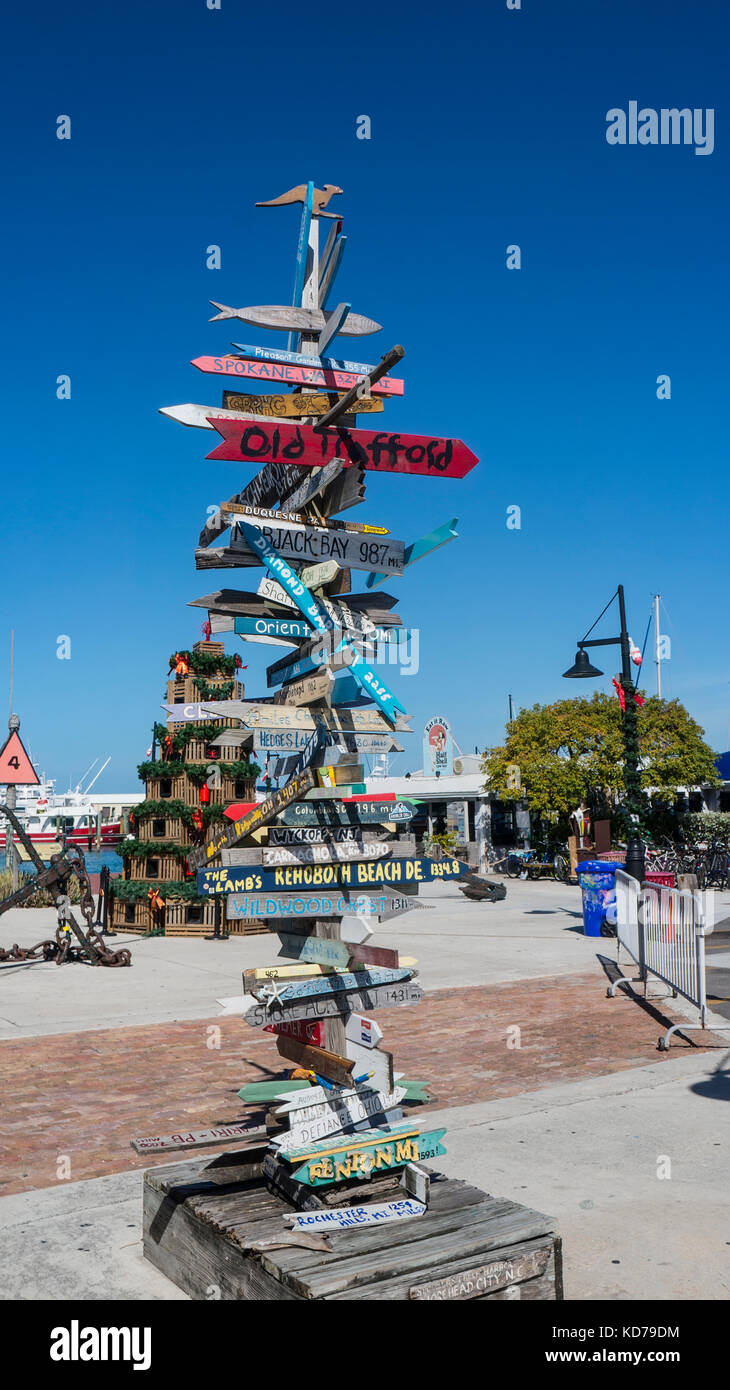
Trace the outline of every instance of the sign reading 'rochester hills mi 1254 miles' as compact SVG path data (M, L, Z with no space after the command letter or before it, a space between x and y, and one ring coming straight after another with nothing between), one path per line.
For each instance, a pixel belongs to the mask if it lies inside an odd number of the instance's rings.
M320 466L336 458L343 458L347 464L381 472L462 478L477 464L478 459L462 441L438 437L369 431L340 427L318 430L310 426L263 421L254 424L210 415L209 421L225 441L205 457L212 460L243 461L259 464L273 460L301 466Z
M380 884L396 885L457 878L468 872L467 865L449 857L438 861L426 859L391 859L374 862L345 862L277 867L269 869L257 866L227 866L198 871L197 880L198 891L205 894L266 892L278 890L332 887L368 888Z

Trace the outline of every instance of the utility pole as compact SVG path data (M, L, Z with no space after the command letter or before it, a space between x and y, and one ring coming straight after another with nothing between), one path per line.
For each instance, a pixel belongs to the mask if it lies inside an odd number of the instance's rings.
M654 599L655 646L655 656L657 687L657 695L660 700L662 696L661 679L661 645L660 622L660 614L659 610L660 598L660 594L655 594Z
M5 853L5 869L10 871L12 875L12 891L16 892L19 886L19 861L14 842L14 828L9 818L6 818ZM16 786L11 784L6 787L5 803L11 811L16 811ZM11 734L18 731L20 726L20 720L16 714L11 713L8 723L8 727Z
M508 695L509 709L509 722L511 723L513 720L513 706L512 695L510 694Z

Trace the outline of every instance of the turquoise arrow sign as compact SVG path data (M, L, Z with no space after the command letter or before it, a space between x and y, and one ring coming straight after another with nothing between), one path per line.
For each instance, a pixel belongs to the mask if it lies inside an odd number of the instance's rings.
M459 534L454 530L459 518L454 518L406 547L404 554L404 569L410 566L455 538ZM365 579L366 588L374 588L393 576L371 571Z

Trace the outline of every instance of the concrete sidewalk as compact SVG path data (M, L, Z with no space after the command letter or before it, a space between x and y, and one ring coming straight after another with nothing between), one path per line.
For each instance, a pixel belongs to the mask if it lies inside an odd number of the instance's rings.
M730 1101L730 1072L715 1070L725 1054L685 1055L653 1065L506 1099L429 1113L429 1125L446 1124L448 1154L438 1162L441 1170L556 1217L564 1242L566 1298L585 1300L726 1300L730 1294L730 1195L727 1182L727 1114L722 1103ZM143 1259L141 1249L141 1172L126 1173L0 1199L2 1297L6 1299L185 1299L184 1295Z
M209 1017L216 1011L215 999L240 994L242 970L276 960L279 942L270 935L231 938L224 942L119 936L107 938L113 949L129 945L134 960L130 968L109 969L48 963L0 964L0 1039ZM376 926L372 943L393 946L418 959L419 981L426 990L555 976L591 969L597 940L583 936L579 889L551 882L526 883L508 880L507 899L495 904L469 902L453 884L426 884L420 897L434 909L414 912ZM55 933L54 909L14 909L0 920L1 944L28 946Z

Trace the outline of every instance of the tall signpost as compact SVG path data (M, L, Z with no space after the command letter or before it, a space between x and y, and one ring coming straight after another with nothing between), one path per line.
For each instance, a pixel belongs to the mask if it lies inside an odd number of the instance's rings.
M301 1207L322 1185L367 1194L363 1179L396 1169L410 1193L428 1194L417 1162L444 1152L441 1130L426 1134L404 1120L400 1102L417 1083L402 1082L367 1009L410 1006L422 998L413 961L370 939L374 924L420 907L417 897L419 883L465 875L464 866L454 859L420 860L409 827L414 805L365 794L359 758L372 749L399 747L392 735L412 732L405 707L375 665L376 633L386 650L402 624L389 594L351 594L358 572L367 590L455 537L454 519L406 547L376 515L362 525L335 518L363 499L369 472L394 474L394 487L409 487L409 476L460 479L478 459L460 439L358 427L358 411L374 413L404 386L388 374L405 353L395 346L374 366L351 361L338 346L338 335L372 334L380 328L332 290L345 250L341 217L324 210L336 187L319 190L309 181L266 203L266 207L300 206L292 303L234 309L218 304L215 320L239 319L264 331L289 332L286 349L237 344L238 354L194 359L202 371L291 389L287 396L224 393L223 404L165 407L162 412L180 423L217 431L222 440L206 457L244 466L239 492L204 525L196 555L196 568L259 566L263 579L256 593L222 590L198 602L220 626L247 641L285 641L295 650L268 671L277 693L248 700L201 701L204 717L233 719L282 754L274 765L286 778L259 803L227 807L228 825L216 825L187 856L200 895L224 902L228 921L251 914L265 919L278 948L274 963L245 973L243 1006L246 1025L268 1032L294 1071L271 1090L270 1138L262 1172L276 1190ZM332 219L320 259L320 218ZM226 548L210 549L229 526L232 538ZM310 1108L300 1110L300 1086L305 1085ZM422 1200L401 1215L419 1215ZM195 1147L194 1134L179 1147Z

